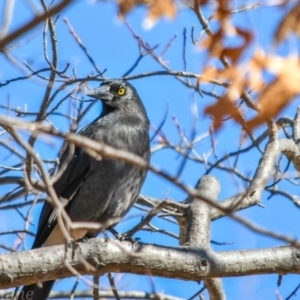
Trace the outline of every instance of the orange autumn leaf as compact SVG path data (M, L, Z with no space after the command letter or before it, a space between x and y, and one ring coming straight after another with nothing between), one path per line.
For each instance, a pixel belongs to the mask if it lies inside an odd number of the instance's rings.
M149 17L154 20L164 15L165 15L171 18L174 18L176 14L176 8L174 2L171 0L154 0L152 4L150 6L149 13Z
M277 44L281 42L283 40L291 33L296 32L299 37L300 35L300 21L299 23L300 15L300 3L298 3L283 19L279 25L276 31L275 36L275 41Z
M146 0L119 0L119 12L121 16L125 15L127 13L132 10L135 6L137 6L141 4L148 4L148 1Z
M248 71L243 70L236 67L232 67L226 70L218 70L214 68L206 68L203 79L207 81L212 77L222 78L229 83L227 94L217 102L205 109L205 113L214 116L214 125L216 129L220 128L225 117L229 116L242 125L244 129L250 132L252 129L276 117L300 92L300 61L297 57L293 56L285 58L267 55L260 51L255 54L249 66L248 80L245 75ZM245 121L241 112L235 105L236 101L249 84L256 87L256 91L261 93L257 102L258 114L250 120ZM263 82L261 73L265 71L275 74L275 79L270 83ZM251 82L251 76L257 76L257 82Z
M149 15L150 19L154 20L162 16L167 16L171 18L174 18L176 14L176 6L173 0L119 0L119 12L121 16L125 15L127 13L135 7L142 4L148 6L149 8Z
M249 61L245 69L246 69L246 73L248 86L251 91L261 91L265 86L265 84L263 80L263 67L261 62L265 60L265 56L264 52L260 49L259 49L255 51L255 52L252 59Z
M231 27L231 31L234 31L236 36L241 36L244 40L241 46L235 47L224 47L223 41L226 35L226 30L225 32L221 27L214 35L210 35L202 42L201 46L205 48L209 51L209 55L219 57L225 56L231 59L232 63L236 63L242 54L250 43L252 39L252 33L237 27Z
M296 94L289 90L286 86L281 80L277 78L277 79L267 86L267 87L262 94L258 102L259 106L259 112L257 116L251 120L245 123L250 130L273 118L276 117L279 112L293 99Z
M214 124L213 125L215 130L219 129L222 125L225 118L226 117L231 117L236 121L240 123L244 122L243 121L243 117L239 109L235 106L233 101L227 96L227 95L222 98L221 98L215 103L205 108L204 113L212 116L214 120Z
M252 33L249 31L243 30L240 28L237 27L235 28L237 35L241 36L244 40L243 44L241 46L237 47L228 48L224 48L221 53L221 56L225 56L231 58L232 62L235 63L236 63L244 51L250 43L252 39Z
M246 123L246 124L250 129L256 127L269 120L276 117L280 111L286 107L300 92L300 62L298 57L292 56L285 58L274 56L267 56L260 51L254 58L252 62L257 68L265 69L274 74L276 77L272 82L268 84L262 92L258 101L258 115Z
M219 30L213 35L208 35L203 41L200 46L202 48L206 48L208 51L210 56L214 56L218 57L223 49L222 38L223 40L223 32L220 30Z

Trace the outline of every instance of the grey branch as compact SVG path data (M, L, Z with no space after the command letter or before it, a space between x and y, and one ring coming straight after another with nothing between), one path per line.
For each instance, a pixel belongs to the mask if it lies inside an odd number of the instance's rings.
M280 151L277 128L276 123L272 123L272 131L270 135L270 139L266 147L263 155L259 163L258 167L251 183L246 192L241 195L229 198L225 201L223 201L219 204L225 209L228 210L228 214L235 211L247 208L251 206L259 204L263 192L266 184L269 179L272 172ZM214 219L220 217L225 216L224 212L214 208L212 210L212 218Z
M234 276L242 276L258 274L286 274L295 273L300 274L300 251L290 246L255 250L234 251L215 253L200 248L184 247L167 247L140 243L136 243L134 248L130 242L120 242L116 240L102 239L93 239L85 243L78 243L78 247L73 251L65 252L65 246L46 247L33 250L0 255L0 289L8 288L45 280L58 279L75 276L66 265L65 261L82 275L86 274L100 276L108 272L116 272L149 275L197 281L207 279ZM88 269L86 261L94 267Z
M189 205L187 212L187 237L186 241L190 246L201 247L210 249L210 228L211 218L210 214L211 210L211 206L206 202L196 199L189 197L185 203ZM218 180L212 176L209 175L202 177L196 187L201 197L210 199L212 201L217 201L217 197L220 191L220 186Z
M148 299L171 300L184 300L184 299L161 293L149 293L142 291L119 291L119 296L123 299ZM89 290L87 291L76 291L73 295L71 292L57 291L52 291L47 299L70 299L71 294L75 298L93 298L93 292ZM116 299L112 291L99 291L99 298L104 299L102 298L107 298ZM14 291L10 290L0 291L0 299L11 299Z
M210 245L211 207L208 203L200 200L189 197L185 203L189 205L187 212L187 226L186 241L186 245L193 247L198 247L203 249L207 249L208 252L212 252ZM196 187L200 194L203 198L208 198L212 201L216 201L220 191L220 185L218 179L212 176L209 175L202 177ZM226 296L224 290L221 279L219 278L212 278L208 279L204 279L204 283L209 293L211 300L225 300ZM181 231L186 229L181 226Z

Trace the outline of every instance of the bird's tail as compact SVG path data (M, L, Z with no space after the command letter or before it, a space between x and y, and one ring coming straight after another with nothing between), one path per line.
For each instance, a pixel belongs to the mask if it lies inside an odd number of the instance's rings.
M53 285L54 285L55 281L56 280L51 280L53 281L49 281L43 282L41 287L37 284L33 284L25 286L24 286L22 290L19 294L17 300L25 300L29 299L32 300L47 300Z

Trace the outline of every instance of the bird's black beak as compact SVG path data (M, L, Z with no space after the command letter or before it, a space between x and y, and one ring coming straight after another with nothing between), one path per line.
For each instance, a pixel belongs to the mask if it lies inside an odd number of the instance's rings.
M94 89L87 94L87 96L105 101L112 101L114 96L110 91L110 86L108 85L103 85L99 87L95 89Z

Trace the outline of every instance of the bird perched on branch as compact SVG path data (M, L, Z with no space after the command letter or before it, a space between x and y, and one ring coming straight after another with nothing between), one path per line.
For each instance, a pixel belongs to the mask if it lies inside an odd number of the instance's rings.
M146 170L120 160L102 157L101 160L97 160L88 154L84 149L76 146L72 153L71 147L67 147L62 156L60 166L67 164L66 169L54 186L57 195L70 218L74 222L100 222L104 229L115 225L128 211L136 201L146 175ZM100 87L92 91L87 95L103 101L103 109L101 115L93 122L80 131L78 134L104 143L115 148L127 151L140 156L148 163L150 159L149 122L143 103L134 87L127 82L120 80L103 82ZM56 219L57 213L50 203L46 202L42 210L34 243L32 249L66 243ZM39 285L35 284L23 287L18 299L46 300L55 281L46 281ZM95 236L95 232L83 229L71 231L70 235L74 240Z

